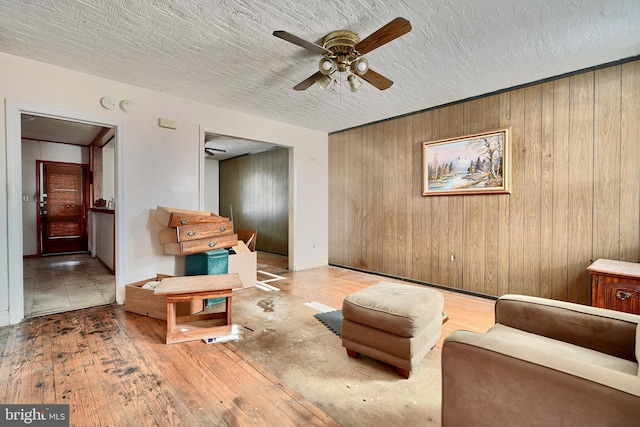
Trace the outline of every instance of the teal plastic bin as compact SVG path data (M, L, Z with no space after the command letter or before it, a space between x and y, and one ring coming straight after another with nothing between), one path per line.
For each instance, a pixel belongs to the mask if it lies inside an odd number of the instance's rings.
M229 252L225 249L219 249L186 256L186 264L185 273L187 276L200 275L223 274L228 274L228 258ZM205 306L210 306L225 301L225 298L213 298L205 300Z

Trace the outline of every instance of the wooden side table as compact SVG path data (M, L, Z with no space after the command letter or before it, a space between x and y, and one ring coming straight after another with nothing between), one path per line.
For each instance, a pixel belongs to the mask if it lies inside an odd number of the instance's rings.
M592 306L616 310L636 314L640 314L640 264L628 262L603 259L598 259L586 269L592 274Z
M238 273L231 274L203 275L163 278L155 290L153 295L165 295L167 302L167 321L166 344L169 344L228 335L232 333L232 289L242 288L242 282ZM211 298L225 298L225 312L209 312L205 311L188 315L178 316L176 312L176 303L197 300L204 300Z

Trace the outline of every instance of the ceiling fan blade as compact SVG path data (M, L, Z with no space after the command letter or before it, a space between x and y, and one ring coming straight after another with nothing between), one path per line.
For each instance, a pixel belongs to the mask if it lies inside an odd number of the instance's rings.
M321 77L322 77L322 73L319 72L321 71L318 71L306 79L294 86L294 89L300 91L305 90L310 87Z
M307 41L299 37L285 31L273 31L273 35L284 40L292 43L318 54L332 54L331 51L323 47L312 42Z
M214 155L213 151L225 153L227 152L227 150L215 148L207 147L204 148L205 152L210 155Z
M360 55L364 55L369 52L411 31L411 25L409 21L404 18L398 17L382 27L355 45L354 48Z
M385 90L393 85L393 81L385 77L371 69L370 69L363 75L357 75L361 78L380 90Z

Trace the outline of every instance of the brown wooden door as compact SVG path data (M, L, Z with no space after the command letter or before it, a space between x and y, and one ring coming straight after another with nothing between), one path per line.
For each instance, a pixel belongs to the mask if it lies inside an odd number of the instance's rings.
M86 166L77 164L67 164L43 162L41 196L39 205L40 221L41 251L42 255L70 252L76 252L87 251L88 247L85 200L88 186L87 181Z

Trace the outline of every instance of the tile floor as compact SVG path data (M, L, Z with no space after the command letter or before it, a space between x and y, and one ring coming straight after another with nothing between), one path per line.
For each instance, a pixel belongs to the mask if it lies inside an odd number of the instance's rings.
M27 258L23 259L24 277L24 288L25 318L107 304L115 302L115 276L97 260L93 258L88 254L74 254L68 255L51 256L36 258Z

